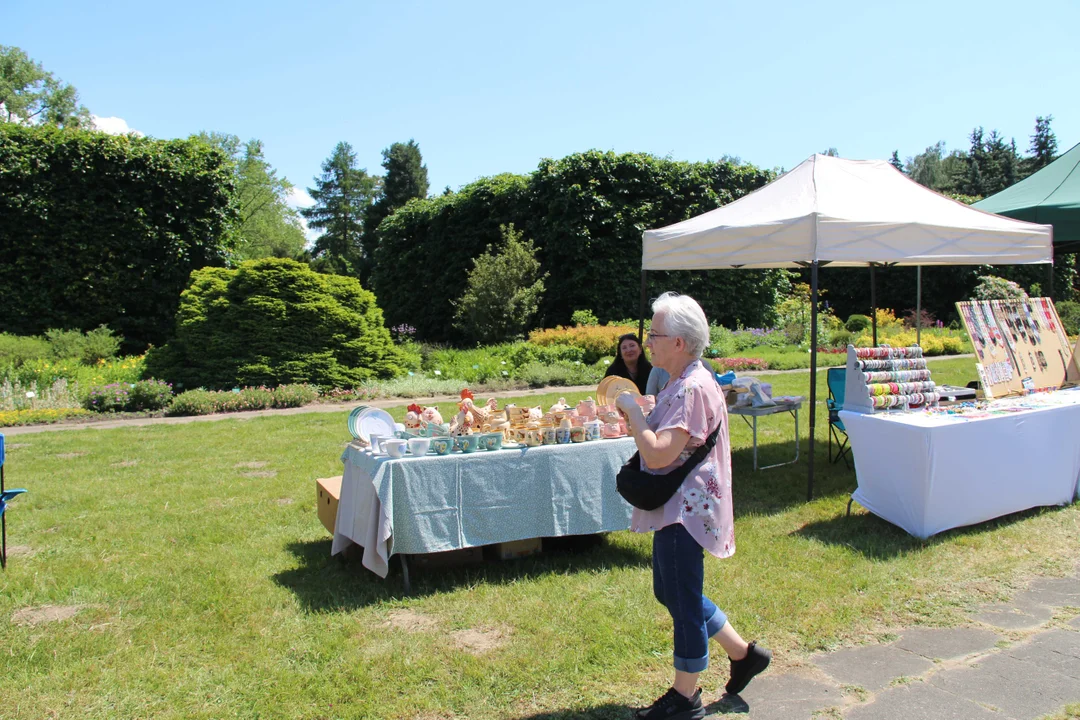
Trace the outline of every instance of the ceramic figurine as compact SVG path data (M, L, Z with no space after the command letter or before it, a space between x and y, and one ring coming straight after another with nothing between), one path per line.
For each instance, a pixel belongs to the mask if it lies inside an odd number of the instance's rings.
M421 416L422 408L416 404L410 404L405 415L403 423L408 430L417 430L421 428Z

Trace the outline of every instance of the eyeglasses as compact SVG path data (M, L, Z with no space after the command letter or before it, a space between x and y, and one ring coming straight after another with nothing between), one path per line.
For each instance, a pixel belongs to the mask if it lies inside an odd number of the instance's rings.
M666 334L653 333L649 333L647 337L647 341L656 338L668 338L673 336Z

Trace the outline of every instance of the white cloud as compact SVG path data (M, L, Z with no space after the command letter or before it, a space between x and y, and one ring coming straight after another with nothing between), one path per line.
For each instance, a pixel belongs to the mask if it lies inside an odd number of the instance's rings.
M109 134L116 135L132 134L142 137L144 133L129 127L127 123L123 118L115 117L102 117L91 114L91 118L95 129Z
M288 192L287 202L291 207L298 208L304 208L309 207L315 204L314 199L302 188L294 186Z
M287 204L294 209L299 209L313 206L315 203L314 199L302 188L294 186L289 191L286 200ZM305 218L301 214L298 218L300 225L307 239L309 249L314 242L322 233L321 231L313 230L309 227Z

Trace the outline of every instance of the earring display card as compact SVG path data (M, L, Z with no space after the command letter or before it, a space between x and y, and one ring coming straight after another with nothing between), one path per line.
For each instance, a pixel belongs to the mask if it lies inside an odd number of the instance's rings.
M1024 300L998 300L957 302L957 309L974 346L978 360L976 367L985 397L991 398L1032 389L1042 389L1061 386L1065 380L1069 358L1068 341L1050 298L1031 298Z

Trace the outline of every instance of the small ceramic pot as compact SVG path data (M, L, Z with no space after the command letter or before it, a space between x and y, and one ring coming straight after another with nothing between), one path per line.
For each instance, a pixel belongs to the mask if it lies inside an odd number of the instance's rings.
M556 429L552 427L542 429L542 442L546 445L552 445L556 443L557 438L556 433Z
M572 428L566 428L560 427L555 429L556 437L556 444L567 444L571 442L571 438Z
M602 432L603 424L598 420L592 420L584 423L585 439L587 441L599 440L602 436Z
M580 426L571 427L570 433L571 441L575 443L580 443L585 441L586 437L586 431L584 427Z

